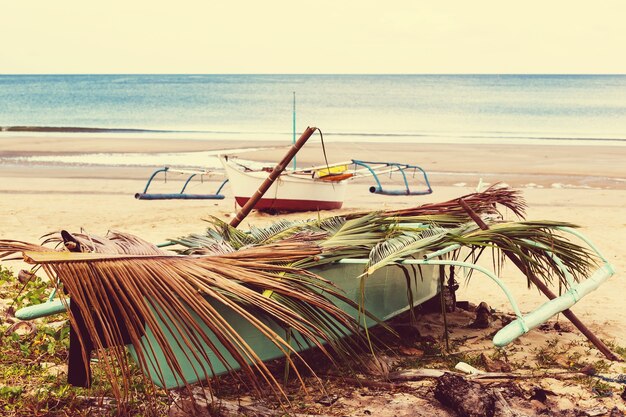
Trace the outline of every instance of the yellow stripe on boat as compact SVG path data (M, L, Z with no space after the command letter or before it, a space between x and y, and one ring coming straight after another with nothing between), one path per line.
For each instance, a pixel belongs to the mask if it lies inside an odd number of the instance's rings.
M339 174L343 173L349 169L348 165L340 165L336 166L333 166L326 168L318 170L316 172L318 178L322 178L326 176Z

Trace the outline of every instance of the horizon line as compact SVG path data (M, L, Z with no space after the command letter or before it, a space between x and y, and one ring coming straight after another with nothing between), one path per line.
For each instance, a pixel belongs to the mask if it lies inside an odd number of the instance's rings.
M561 72L536 72L524 73L506 72L498 73L494 72L474 73L453 72L431 73L427 72L421 73L402 73L398 72L382 73L333 73L329 72L315 73L281 73L261 72L257 73L235 72L230 73L224 72L207 73L197 72L180 73L176 72L156 72L152 73L146 72L133 72L125 73L107 72L97 73L75 72L61 73L51 72L47 73L41 72L34 72L30 73L0 73L0 76L21 76L44 75L110 75L117 76L122 75L126 76L149 75L249 75L253 76L266 75L296 76L311 75L318 75L322 76L326 75L363 76L445 76L498 76L502 75L511 76L573 76L577 75L584 76L624 76L626 73L593 73L573 72L569 73Z

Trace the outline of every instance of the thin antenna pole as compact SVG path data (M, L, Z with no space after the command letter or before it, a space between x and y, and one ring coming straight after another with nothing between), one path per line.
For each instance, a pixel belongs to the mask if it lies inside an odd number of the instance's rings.
M295 146L296 140L296 93L294 90L293 95L293 119L292 131L293 133L292 142ZM294 155L293 162L293 171L296 171L296 166L297 166L296 162L296 158Z

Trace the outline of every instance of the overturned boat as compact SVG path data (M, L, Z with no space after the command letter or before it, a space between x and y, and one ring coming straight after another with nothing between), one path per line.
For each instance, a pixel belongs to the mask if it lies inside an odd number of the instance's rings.
M106 238L66 233L56 236L48 243L61 244L60 250L21 242L0 241L0 253L5 258L19 251L26 261L42 268L60 290L60 299L18 311L15 316L26 319L68 309L71 320L69 382L80 386L90 385L89 362L93 352L98 356L108 379L117 387L120 398L126 398L130 385L130 367L124 346L149 381L164 388L183 387L238 369L255 384L270 384L280 393L280 386L264 362L282 356L296 369L307 363L295 360L301 351L315 346L332 361L358 357L358 352L369 351L368 328L408 310L437 294L445 283L446 269L453 267L477 271L498 283L509 299L517 319L495 336L494 343L503 346L571 305L609 278L614 270L593 245L583 246L570 242L566 235L582 236L568 224L560 222L506 221L498 216L498 205L523 216L523 202L517 192L504 188L493 188L455 200L400 210L360 213L299 221L280 221L267 227L242 231L213 217L209 231L168 240L163 246L177 251L173 252L126 234L114 233ZM522 314L503 281L492 272L474 262L485 246L517 255L528 275L563 284L568 291L528 315Z

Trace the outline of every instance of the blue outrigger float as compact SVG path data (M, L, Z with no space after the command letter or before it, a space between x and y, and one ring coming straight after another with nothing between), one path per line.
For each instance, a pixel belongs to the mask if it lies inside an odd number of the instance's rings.
M214 174L213 172L206 170L178 169L169 167L164 167L156 170L149 178L143 192L134 194L136 199L145 200L158 200L181 199L191 199L195 200L202 199L224 199L225 197L220 192L228 181L227 179L222 182L215 193L211 194L193 194L185 193L186 188L195 177L199 176L202 183L205 176L209 176ZM158 174L162 173L164 174L165 182L167 182L167 172L188 175L188 176L180 192L178 193L149 193L148 190L153 180Z

